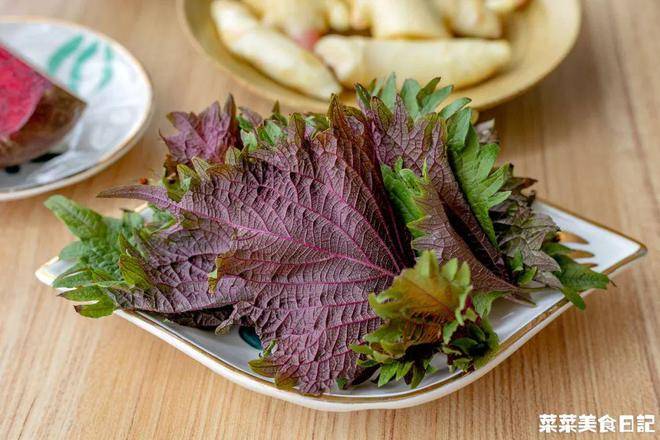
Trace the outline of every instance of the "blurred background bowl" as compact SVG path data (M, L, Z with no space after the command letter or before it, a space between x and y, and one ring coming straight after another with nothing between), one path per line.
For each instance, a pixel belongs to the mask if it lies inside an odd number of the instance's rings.
M456 91L449 99L466 96L472 99L472 107L478 110L487 109L510 100L531 88L555 69L571 50L578 36L581 22L581 6L579 0L531 0L527 6L513 14L506 22L506 38L512 45L512 62L495 76L479 84ZM326 112L327 102L312 98L278 83L228 51L221 41L210 12L211 0L179 0L179 12L184 26L196 47L211 58L220 69L230 75L238 82L260 96L305 111ZM343 91L342 100L348 104L355 104L354 91Z

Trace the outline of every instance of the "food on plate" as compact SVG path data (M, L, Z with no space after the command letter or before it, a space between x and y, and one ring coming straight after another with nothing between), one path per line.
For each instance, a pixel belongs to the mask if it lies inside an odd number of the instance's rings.
M212 5L212 14L218 25L221 37L226 46L235 54L249 61L259 69L283 84L307 94L321 98L326 98L332 94L340 92L341 88L328 68L312 53L304 49L286 36L274 29L259 22L245 6L235 1L217 0Z
M326 0L326 11L328 23L330 28L336 31L345 32L350 29L350 10L346 0Z
M432 6L427 0L371 0L360 7L364 17L362 20L367 21L370 27L372 37L376 39L392 39L409 38L413 39L424 38L428 39L441 38L447 38L451 36L441 17L434 13Z
M608 286L608 278L575 261L558 239L559 228L549 216L534 211L534 194L526 192L535 180L515 176L511 164L495 165L499 150L490 124L473 126L469 100L459 99L435 111L453 90L450 86L437 89L437 79L422 87L416 80L406 80L398 92L394 76L357 89L359 109L343 105L335 95L325 114L281 114L277 108L266 119L246 108L238 112L231 96L222 109L217 102L200 114L176 112L169 116L178 132L163 138L169 150L160 180L106 190L100 197L138 199L150 203L150 215L125 210L121 218L107 218L60 196L54 196L45 203L79 239L61 250L60 257L73 265L52 284L65 290L60 296L79 302L75 309L84 316L101 317L120 309L147 312L178 323L224 334L232 325L250 326L261 342L262 353L249 365L256 373L273 378L277 386L316 396L336 387L349 388L372 378L381 386L401 379L415 388L433 369L432 358L445 355L450 368L470 371L486 363L498 349L498 337L487 320L494 300L530 303L527 293L546 288L560 290L579 308L585 307L579 292Z
M493 11L497 12L499 14L506 15L511 13L520 8L526 4L528 0L485 0L486 7Z
M459 36L486 38L501 38L503 30L499 16L492 10L487 8L483 0L433 0L438 11L447 21L452 30Z
M302 46L311 50L316 40L330 29L341 31L347 30L349 26L349 12L348 5L342 0L310 0L302 2L298 0L250 0L245 2L260 16L263 24L275 27L287 34Z
M379 40L356 36L329 35L324 37L317 43L315 51L333 70L338 79L346 88L358 83L366 83L372 78L381 78L387 76L389 72L395 71L399 74L425 82L431 81L441 71L443 84L453 84L458 88L469 86L481 82L508 64L511 57L510 45L504 40L494 41L475 39L410 40Z
M349 8L349 23L351 28L358 31L363 31L368 29L371 23L370 13L372 0L348 0Z
M39 156L57 144L70 132L85 108L85 103L50 80L0 45L0 168L17 165Z
M352 90L357 82L395 72L400 77L411 77L423 82L437 76L459 88L477 84L493 76L509 62L511 49L503 38L504 32L503 19L524 4L524 0L315 0L302 2L295 0L215 0L212 5L213 14L221 37L230 51L246 60L275 80L312 96L324 99L329 97L330 81L333 72L324 72L316 79L326 87L317 88L310 85L313 81L305 72L310 71L309 65L320 71L320 60L312 57L310 53L320 54L344 87ZM304 59L303 73L291 72L292 61ZM249 41L239 45L236 34ZM252 15L243 5L248 5L256 15ZM294 47L291 42L297 43L302 50ZM358 65L364 60L368 62L365 66Z

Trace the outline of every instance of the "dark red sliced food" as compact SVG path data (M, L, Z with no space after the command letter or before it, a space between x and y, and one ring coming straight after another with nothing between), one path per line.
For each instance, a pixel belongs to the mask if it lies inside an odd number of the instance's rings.
M64 138L76 123L85 107L84 102L58 86L0 45L0 167L16 165L39 156Z

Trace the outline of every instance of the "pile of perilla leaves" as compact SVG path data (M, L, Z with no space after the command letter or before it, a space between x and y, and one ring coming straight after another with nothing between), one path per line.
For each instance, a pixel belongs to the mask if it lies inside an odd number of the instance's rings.
M400 379L414 387L432 370L432 357L445 354L450 368L469 371L485 363L498 347L498 339L487 320L493 300L528 302L528 293L539 288L560 289L576 306L585 307L578 292L607 286L608 278L571 259L569 250L557 241L558 228L551 218L532 209L533 195L524 192L535 180L513 176L512 165L495 166L499 150L490 126L474 126L467 99L457 100L436 111L451 92L451 87L437 89L437 79L423 87L408 79L398 92L394 77L356 89L360 109L343 105L335 96L325 114L280 114L277 106L267 119L247 109L237 109L231 96L222 107L216 103L200 114L176 112L169 115L177 134L163 138L168 148L162 179L152 184L131 185L107 190L99 197L139 199L150 203L149 216L126 210L121 218L108 218L57 195L45 203L79 239L62 250L59 257L75 264L54 283L85 317L102 317L118 309L148 312L180 324L216 331L219 336L235 325L252 328L264 346L261 355L250 364L256 373L275 378L276 385L316 396L337 385L343 389L373 378L380 386Z

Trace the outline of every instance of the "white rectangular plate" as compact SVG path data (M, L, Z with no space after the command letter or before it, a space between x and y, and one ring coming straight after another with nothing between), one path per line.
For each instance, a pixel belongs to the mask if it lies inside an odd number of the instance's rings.
M501 345L500 350L487 365L478 370L468 373L449 371L442 356L437 356L437 372L425 378L418 388L411 390L403 383L392 383L380 388L370 382L346 391L336 389L319 397L307 396L294 392L277 389L271 380L257 375L250 370L247 362L258 357L258 351L245 343L235 331L223 336L216 335L212 332L185 327L139 312L118 311L114 313L156 336L227 379L254 391L314 409L330 411L350 411L370 409L390 409L414 406L442 397L467 385L484 375L503 361L528 340L571 306L560 292L549 290L532 294L536 307L530 307L499 300L494 304L491 316L491 322L500 339ZM644 245L619 233L544 203L537 202L535 209L550 215L563 231L570 232L583 238L588 244L568 244L573 248L591 252L595 257L579 261L596 264L594 270L611 275L646 254L646 249ZM39 269L35 274L44 284L52 285L53 280L70 266L69 262L54 258Z

